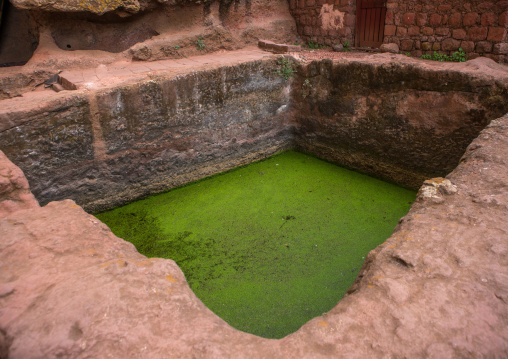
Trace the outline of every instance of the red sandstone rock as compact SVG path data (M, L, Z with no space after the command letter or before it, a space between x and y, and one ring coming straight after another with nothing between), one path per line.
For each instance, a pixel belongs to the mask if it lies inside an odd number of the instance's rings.
M428 21L428 15L424 13L418 13L416 16L416 22L418 26L422 27L426 25Z
M423 27L422 33L425 35L433 35L434 33L434 29L430 27L425 27L424 29Z
M492 50L492 43L487 41L481 41L476 44L476 46L475 51L478 53L490 53Z
M496 14L492 12L490 12L482 14L481 19L481 25L485 26L489 26L494 24L497 22L497 18Z
M499 17L499 25L504 27L508 26L508 11L504 11Z
M462 41L460 46L466 53L470 53L474 51L475 43L471 41Z
M468 34L469 39L473 41L478 41L485 40L487 37L488 32L488 28L486 27L473 27L469 29Z
M367 358L403 357L410 358L447 357L503 357L508 350L508 299L507 232L508 192L504 190L508 173L508 115L492 122L469 147L460 166L445 179L439 178L426 181L408 215L402 219L391 237L368 255L356 281L346 297L327 313L310 321L295 333L280 340L267 340L234 330L205 307L190 290L181 271L172 260L149 259L137 253L132 245L114 236L106 226L69 200L17 212L0 221L3 238L0 242L0 301L0 353L8 353L8 358L161 358L169 355L180 358L337 358L344 357ZM471 68L488 65L482 60L464 65Z
M415 20L416 14L414 13L407 13L403 15L402 19L402 23L407 26L415 24Z
M454 13L449 17L449 19L448 24L452 27L457 27L461 26L462 16L462 14L458 12Z
M461 41L450 38L446 38L442 43L442 49L446 51L455 51L459 49Z
M454 29L452 33L452 37L455 39L457 39L461 40L465 39L467 34L465 30L463 29Z
M435 13L430 16L430 20L429 24L434 27L441 25L442 21L442 16L439 14Z
M492 41L503 41L506 39L507 29L503 27L490 27L488 33L487 40Z
M271 41L265 40L259 40L258 43L258 47L259 47L264 50L267 51L277 54L284 54L292 52L300 52L301 50L301 46L299 45L295 45L277 44Z
M385 36L391 36L396 34L396 29L398 28L394 25L385 25L385 31L384 29Z
M476 13L469 13L463 16L463 25L466 26L471 26L476 24L479 18L479 15Z
M20 168L16 166L0 151L0 218L4 217L19 210L40 207L34 196L30 192L28 182Z

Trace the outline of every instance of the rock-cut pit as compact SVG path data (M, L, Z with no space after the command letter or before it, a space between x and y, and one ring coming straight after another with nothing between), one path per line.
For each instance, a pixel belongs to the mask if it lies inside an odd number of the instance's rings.
M74 357L99 355L154 357L170 352L176 357L325 357L350 356L377 357L390 354L405 356L479 355L494 356L506 351L507 276L506 267L506 231L508 124L508 76L493 77L485 71L491 64L480 58L461 65L431 64L397 55L373 55L365 60L345 61L322 60L298 65L298 73L287 81L277 74L278 58L253 51L251 60L227 64L217 61L184 72L161 71L96 88L86 86L47 97L28 96L4 100L0 115L0 150L26 174L32 192L43 206L14 212L0 221L6 240L1 246L1 275L0 300L5 309L0 317L0 331L13 357L35 357L57 352ZM289 148L311 153L319 157L420 191L417 200L386 242L371 252L347 296L329 312L310 321L297 332L279 340L267 340L237 331L215 316L191 293L179 268L170 260L144 258L129 244L115 237L109 229L79 207L94 213L263 158ZM12 177L6 175L8 185L16 189Z

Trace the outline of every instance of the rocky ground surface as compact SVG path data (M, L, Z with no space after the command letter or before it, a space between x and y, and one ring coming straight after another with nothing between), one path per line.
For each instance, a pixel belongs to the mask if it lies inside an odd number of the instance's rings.
M445 179L432 179L424 184L416 202L388 240L368 255L367 260L349 294L329 312L309 322L296 332L280 340L267 340L236 331L208 310L191 292L182 273L172 260L148 259L137 253L132 245L114 236L108 228L71 201L53 202L41 208L29 198L24 209L16 206L5 206L9 214L0 221L0 358L11 358L166 358L220 358L285 357L315 358L336 357L361 358L428 358L477 357L500 358L508 356L508 115L492 122L469 147L458 168ZM26 181L11 173L18 171L2 157L2 200L16 197L16 188L26 189Z

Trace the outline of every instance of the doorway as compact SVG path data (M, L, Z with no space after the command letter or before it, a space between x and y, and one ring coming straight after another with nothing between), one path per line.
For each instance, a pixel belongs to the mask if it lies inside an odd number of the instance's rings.
M355 47L367 47L378 48L383 43L385 18L386 14L386 0L357 0L357 11L356 26Z

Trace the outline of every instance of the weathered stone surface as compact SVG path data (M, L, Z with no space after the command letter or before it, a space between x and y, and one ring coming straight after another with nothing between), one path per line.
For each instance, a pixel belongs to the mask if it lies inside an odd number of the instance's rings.
M0 151L0 218L4 217L14 212L22 209L35 208L40 207L37 201L30 191L28 182L20 168L16 166ZM1 290L0 292L0 298L2 295Z
M473 78L459 70L433 71L419 66L399 64L404 58L397 61L385 62L381 60L379 64L357 61L353 64L338 63L327 60L310 63L303 76L312 84L311 94L302 101L298 101L295 113L295 136L297 147L345 166L401 183L417 189L425 179L444 176L456 167L466 148L490 120L508 112L508 77L506 72L489 79L481 76ZM490 60L484 60L493 66L501 66Z
M333 51L338 52L343 52L344 50L344 46L341 44L333 44L332 47Z
M56 199L71 198L91 211L97 211L236 167L267 156L288 147L290 143L290 131L288 123L289 82L274 73L278 65L274 59L255 61L233 66L216 66L206 71L190 71L179 76L164 74L137 82L113 86L90 94L85 90L63 93L53 101L30 104L31 108L20 110L16 104L26 103L23 98L7 100L0 116L0 148L18 165L23 168L32 186L32 191L43 204Z
M118 10L122 10L131 13L137 13L140 9L140 4L138 0L98 0L94 1L88 0L12 0L13 5L21 9L40 10L50 11L73 12L78 12L85 11L101 15L107 12Z
M272 358L331 358L344 357L367 358L403 357L412 358L445 357L503 357L508 350L508 242L508 181L508 115L492 122L469 147L459 166L445 179L436 179L427 183L433 195L421 190L418 199L387 241L369 254L355 283L344 298L329 312L312 320L295 333L279 340L267 340L234 330L205 307L190 290L181 271L172 260L149 259L137 253L132 245L114 236L108 228L69 200L51 203L44 207L18 211L0 220L1 239L0 245L0 353L9 358L158 358L170 356L181 358Z
M82 95L61 94L55 94L52 100L33 103L30 107L20 107L20 103L27 104L21 97L2 102L4 107L0 111L0 149L9 157L14 160L18 166L22 167L31 185L32 191L42 203L47 203L48 199L60 193L64 196L70 196L72 192L86 191L86 185L91 179L94 154L92 125L88 103L86 97ZM68 184L73 179L79 183Z
M390 44L383 44L380 46L380 50L383 52L396 53L398 54L400 52L399 47L397 44L393 43L388 43Z
M301 47L300 45L296 45L278 44L271 41L265 40L259 40L258 43L258 47L266 51L268 51L277 54L286 54L292 52L299 52L301 51Z

